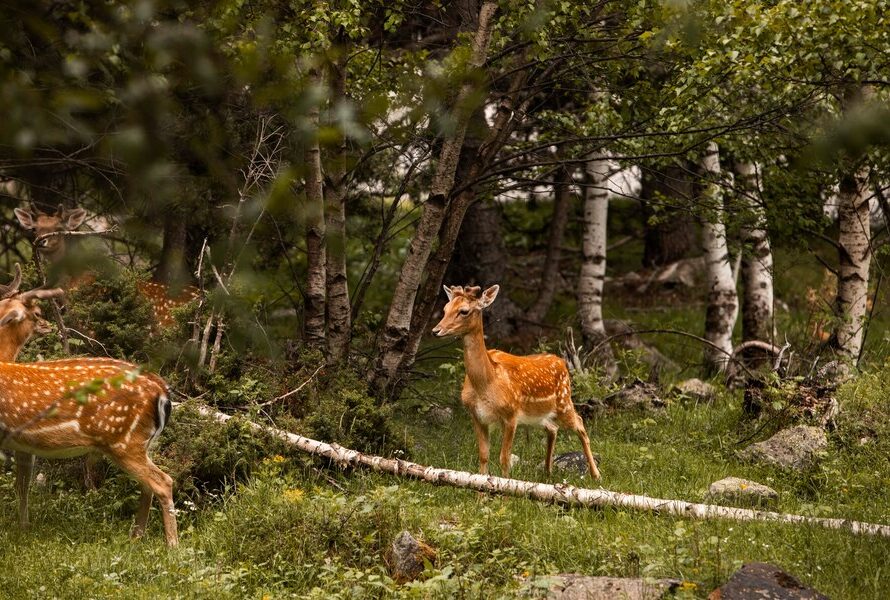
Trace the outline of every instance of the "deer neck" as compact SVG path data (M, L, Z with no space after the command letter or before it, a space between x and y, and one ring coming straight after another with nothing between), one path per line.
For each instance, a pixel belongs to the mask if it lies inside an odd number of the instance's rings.
M10 332L9 334L0 336L0 362L15 362L18 354L27 339L23 340L20 337L17 333Z
M486 388L495 379L494 366L488 354L481 325L463 336L464 356L466 372L474 388L478 390Z

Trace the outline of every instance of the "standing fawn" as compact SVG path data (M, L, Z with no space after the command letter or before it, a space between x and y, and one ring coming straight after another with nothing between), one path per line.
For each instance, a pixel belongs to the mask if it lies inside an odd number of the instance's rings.
M49 265L58 264L65 258L67 248L64 235L49 235L74 231L83 223L87 215L83 208L64 209L61 205L55 213L45 213L36 209L19 207L14 210L16 217L24 229L32 232L38 241L37 250L40 255ZM195 287L190 285L184 287L174 294L166 284L150 281L142 281L137 284L139 294L148 301L152 310L155 325L161 330L175 325L174 310L198 298L200 291ZM94 278L89 272L67 282L66 287L72 289L81 285L92 283Z
M22 527L28 527L28 494L35 455L50 458L74 457L97 451L104 454L140 483L142 491L132 536L139 537L144 533L153 496L157 495L160 502L167 546L176 546L178 539L172 493L172 479L152 462L147 453L150 445L162 431L169 417L171 406L164 381L155 374L139 374L137 366L123 361L101 358L81 358L18 364L6 361L13 360L32 333L43 325L35 300L61 294L63 290L33 290L19 293L20 272L10 286L0 286L0 363L0 449L16 451L16 490L19 497L19 520Z
M500 457L500 466L504 477L509 477L511 449L517 425L524 424L542 426L547 432L546 472L551 474L554 448L558 430L564 428L574 430L580 439L591 476L598 481L600 474L591 452L585 427L572 402L570 377L564 360L552 354L517 356L496 350L487 350L484 341L482 311L494 301L500 286L495 285L482 292L480 287L444 286L449 300L444 309L444 316L432 331L437 336L462 336L466 373L461 398L472 419L478 444L480 473L487 474L489 457L489 429L491 424L500 423L504 429Z

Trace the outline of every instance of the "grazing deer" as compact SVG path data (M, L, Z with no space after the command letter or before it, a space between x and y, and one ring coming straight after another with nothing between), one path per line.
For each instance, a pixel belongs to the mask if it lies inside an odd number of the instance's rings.
M44 238L40 236L51 234L59 234L76 230L84 221L87 215L83 208L64 209L61 205L55 213L50 214L31 208L16 208L14 212L22 227L33 232L38 241L37 250L48 264L57 264L66 256L65 235L52 235ZM200 292L195 286L186 286L173 296L167 285L157 282L138 282L137 287L139 292L149 303L152 309L155 324L162 329L172 326L175 322L172 311L198 298ZM68 282L67 287L71 289L86 283L92 283L93 276L87 275Z
M551 475L554 447L559 427L574 430L580 439L591 476L598 481L600 474L591 452L585 427L572 402L570 377L565 363L560 357L550 354L517 356L496 350L487 350L484 341L482 311L494 301L500 286L495 285L482 292L480 287L444 286L448 299L443 318L432 331L436 336L462 336L466 373L461 398L472 419L478 444L480 473L487 474L489 458L489 426L499 422L503 428L503 439L500 454L500 466L504 477L509 477L511 450L517 424L540 425L547 433L546 472Z
M178 541L172 494L172 479L152 462L147 453L149 446L162 431L169 417L171 406L164 381L155 374L139 374L137 366L121 361L102 358L82 358L21 364L10 363L30 336L41 327L40 311L33 303L38 298L52 297L64 293L61 289L18 292L21 275L18 267L16 279L8 286L0 286L0 367L0 449L16 451L16 490L19 497L19 520L22 527L28 527L28 491L36 455L49 458L68 458L98 451L104 454L138 481L143 488L132 536L139 537L144 533L153 496L157 495L161 505L166 541L169 546L175 546Z

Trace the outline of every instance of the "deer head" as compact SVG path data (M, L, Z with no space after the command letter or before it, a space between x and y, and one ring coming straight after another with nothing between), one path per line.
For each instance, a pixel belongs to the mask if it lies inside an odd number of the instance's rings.
M444 309L444 316L432 331L436 335L440 337L449 336L459 336L482 328L482 311L493 303L497 296L499 289L499 285L493 285L483 292L480 287L443 286L449 300Z
M83 208L65 209L61 204L55 213L49 214L34 208L16 208L14 212L22 227L33 232L38 241L37 248L41 255L51 261L57 261L64 255L65 247L64 235L54 235L40 239L43 235L76 230L86 219L87 213Z
M15 269L16 273L12 282L8 285L0 285L0 361L11 362L15 360L21 348L35 332L41 334L48 333L51 329L49 325L42 317L42 313L37 301L43 299L61 296L65 292L60 288L48 289L35 289L23 292L19 291L22 277L20 265L16 264Z

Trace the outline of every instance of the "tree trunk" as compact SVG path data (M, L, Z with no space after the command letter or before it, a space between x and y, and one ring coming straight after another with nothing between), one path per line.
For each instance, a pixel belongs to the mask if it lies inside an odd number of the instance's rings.
M870 246L870 215L868 197L868 169L862 168L856 174L842 178L838 195L839 223L839 262L836 304L837 323L833 338L837 349L848 361L857 362L861 352L866 314L871 251Z
M695 222L690 212L676 207L688 206L693 200L693 183L686 169L679 166L666 166L656 172L648 169L643 171L641 193L646 221L643 266L649 268L667 265L686 257L696 244Z
M315 105L309 112L309 121L313 125L312 138L305 151L304 161L307 169L305 180L305 207L307 262L307 275L306 292L304 298L304 314L303 335L305 343L312 347L320 347L324 344L325 330L325 305L326 291L324 202L323 193L323 181L320 148L318 139L319 109ZM313 73L313 84L320 85L321 81L317 73Z
M191 280L190 273L186 260L187 231L188 221L187 215L176 210L174 206L168 206L164 220L163 241L160 261L152 280L174 288L180 288L188 284Z
M515 73L508 90L502 97L493 123L481 144L477 146L477 140L472 136L466 137L457 172L456 185L466 186L452 202L439 233L439 245L435 253L428 261L426 270L427 276L416 300L408 340L399 370L404 373L413 365L422 337L429 328L431 318L436 307L446 272L450 265L467 211L476 200L476 188L471 183L483 172L499 152L514 129L522 120L515 115L525 113L534 95L529 95L520 103L517 98L528 79L528 71L524 69ZM472 127L471 131L482 130L485 123L482 111L477 111L478 127ZM392 386L393 391L398 392L398 386ZM525 61L521 57L520 65ZM518 307L512 305L518 313Z
M732 334L738 311L738 301L726 238L722 192L717 182L720 175L719 150L715 142L709 142L701 162L701 170L706 180L702 198L708 203L709 214L703 221L703 244L706 257L706 270L708 285L708 295L705 325L705 339L724 351L708 347L705 351L705 361L708 368L719 372L723 371L732 352Z
M474 84L468 83L461 86L454 103L455 123L454 131L443 140L431 186L429 198L424 204L420 219L399 276L384 326L377 339L377 359L370 377L372 390L381 395L395 375L403 359L413 313L415 298L430 254L445 215L446 204L452 190L458 161L470 117L473 111L467 110L467 105L477 90ZM474 36L469 64L471 68L481 69L485 63L497 3L485 2L480 9L477 28Z
M543 322L553 302L559 280L560 270L561 250L572 202L572 175L569 168L559 170L554 177L554 191L553 212L550 223L548 244L538 291L537 298L532 306L527 312L527 316L530 321Z
M461 226L447 274L447 280L450 284L461 285L478 285L484 288L494 284L504 285L508 275L509 256L504 245L503 238L502 218L499 206L492 200L475 202L471 205ZM486 336L496 339L511 336L515 330L515 318L524 312L505 294L501 294L496 301L484 311Z
M327 177L324 188L325 210L326 284L327 288L326 305L326 328L327 358L329 363L336 364L342 361L348 354L351 337L351 310L347 278L346 227L346 142L344 137L328 162ZM345 54L329 68L332 95L331 102L331 114L336 105L345 100L346 71Z
M833 518L824 518L694 503L678 500L662 499L598 489L579 488L569 485L532 482L421 465L416 463L366 454L334 444L330 444L266 425L243 421L253 431L276 437L287 444L315 456L323 457L340 466L361 466L400 477L415 479L434 484L474 490L481 492L528 498L544 502L583 507L614 507L707 520L712 519L813 525L860 534L890 537L890 526ZM197 413L224 424L233 417L206 407L196 407Z
M595 153L585 165L585 184L584 191L582 245L582 261L577 290L579 314L584 347L593 348L606 337L602 308L603 291L606 266L608 203L608 191L605 186L608 178L609 164L603 155ZM604 343L596 358L610 377L616 373L616 365L609 345Z
M773 259L766 224L766 218L763 206L760 201L760 184L756 167L753 163L745 162L735 163L736 185L743 196L740 204L750 210L750 225L742 229L743 248L742 253L741 274L744 287L742 305L742 323L743 341L757 340L772 342L774 337L774 320Z

